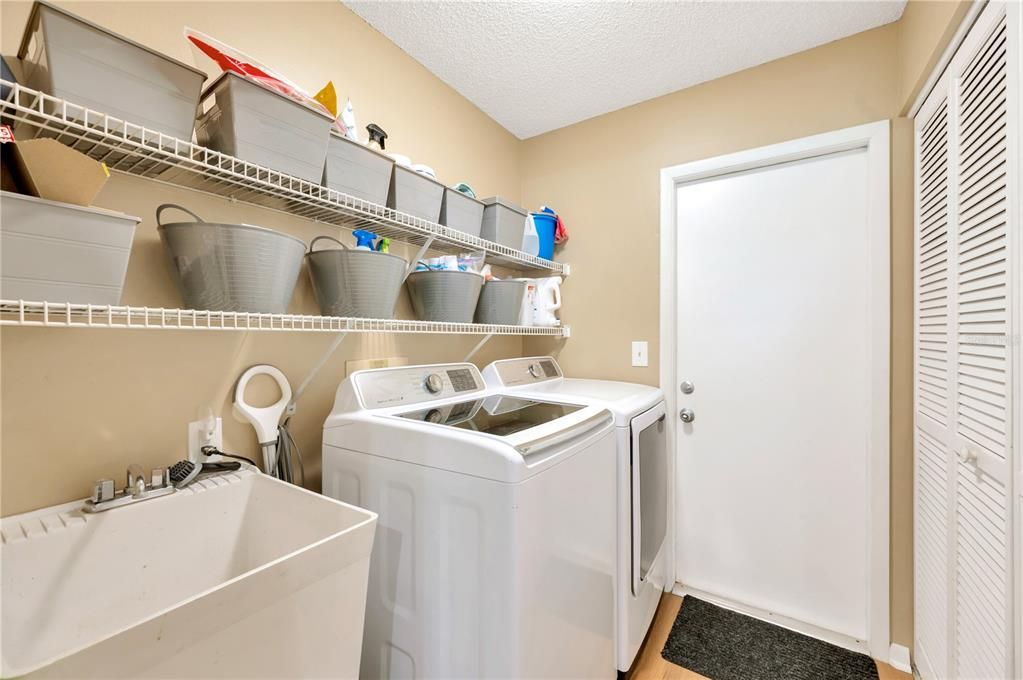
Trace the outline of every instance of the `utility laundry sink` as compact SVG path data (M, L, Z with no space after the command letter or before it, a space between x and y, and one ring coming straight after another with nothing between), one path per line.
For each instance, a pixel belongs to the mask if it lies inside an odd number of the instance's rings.
M95 514L80 513L80 502L6 518L0 522L2 677L147 678L358 677L369 562L377 515L247 470L201 479L176 493Z

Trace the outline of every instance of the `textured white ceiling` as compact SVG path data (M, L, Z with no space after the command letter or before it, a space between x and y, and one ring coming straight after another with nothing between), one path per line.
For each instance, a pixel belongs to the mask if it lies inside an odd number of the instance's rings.
M657 1L524 1L344 0L345 4L392 41L519 138L526 138L741 70L897 20L905 9L905 1L881 0L787 2Z

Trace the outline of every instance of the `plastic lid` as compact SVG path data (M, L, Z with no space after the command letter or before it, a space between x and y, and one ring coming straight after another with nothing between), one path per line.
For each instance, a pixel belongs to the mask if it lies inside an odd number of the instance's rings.
M107 29L44 0L36 0L33 4L18 53L18 59L25 59L37 16L41 8L50 11L57 13L116 39L148 52L177 66L202 76L204 80L208 77L206 72L177 60L163 53Z
M333 118L329 114L306 105L282 93L255 80L232 71L224 71L211 83L209 84L201 94L200 101L205 101L209 96L229 82L229 78L233 78L241 82L247 83L294 105L333 122Z
M488 198L481 199L486 206L496 205L500 205L522 214L526 215L527 211L516 204L508 200L501 197L490 197Z

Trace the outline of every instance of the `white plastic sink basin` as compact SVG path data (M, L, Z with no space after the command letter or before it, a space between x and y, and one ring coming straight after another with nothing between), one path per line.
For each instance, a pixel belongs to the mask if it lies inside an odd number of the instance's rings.
M377 515L250 471L242 471L200 481L171 495L92 515L79 512L77 503L6 518L0 522L2 676L89 678L358 677L369 562Z

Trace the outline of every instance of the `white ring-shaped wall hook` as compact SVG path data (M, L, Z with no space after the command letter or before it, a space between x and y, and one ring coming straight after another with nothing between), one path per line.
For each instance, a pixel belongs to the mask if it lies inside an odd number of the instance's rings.
M250 422L256 431L259 443L263 445L276 442L278 435L278 426L285 409L290 401L292 396L291 386L283 373L277 368L271 365L255 365L246 370L239 379L235 389L234 400L234 407L244 418ZM276 381L281 391L281 398L275 403L266 407L255 407L247 403L244 397L247 386L250 380L257 375L268 375Z

